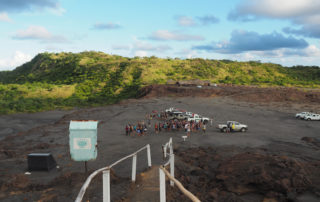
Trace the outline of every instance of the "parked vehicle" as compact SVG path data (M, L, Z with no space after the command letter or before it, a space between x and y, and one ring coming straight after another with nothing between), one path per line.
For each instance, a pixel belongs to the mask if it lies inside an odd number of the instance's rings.
M209 122L210 118L199 116L201 115L195 114L194 115L186 120L190 121L199 122L201 121L206 124Z
M193 117L194 113L190 112L186 112L184 113L190 117Z
M236 131L245 132L248 130L248 126L235 121L227 121L227 124L220 124L216 127L222 132L228 132L228 131L232 132Z
M177 114L173 114L170 118L169 116L169 120L186 120L190 117L189 116L183 113L179 113Z
M177 110L175 109L177 108L172 107L170 108L165 110L165 112L169 113Z
M320 118L320 114L307 114L309 115L305 115L304 118L304 119L309 121L312 120L318 120L319 122Z
M304 119L305 116L313 113L309 112L300 112L302 113L297 113L295 117L300 119Z

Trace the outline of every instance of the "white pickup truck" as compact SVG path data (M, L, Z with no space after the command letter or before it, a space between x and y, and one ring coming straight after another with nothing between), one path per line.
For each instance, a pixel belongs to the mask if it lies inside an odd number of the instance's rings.
M295 116L295 117L300 119L304 119L305 117L306 116L313 113L309 112L300 112L302 113L297 113Z
M229 129L231 132L235 131L239 131L244 132L248 130L248 126L235 121L227 121L227 124L220 124L216 127L222 132L227 132Z
M189 123L191 121L197 122L197 123L201 121L205 124L207 124L208 123L210 119L206 117L203 117L197 114L194 114L193 117L188 118Z
M165 112L169 113L170 112L176 111L177 109L173 107L170 108L165 110Z
M304 119L309 121L312 120L318 120L319 122L320 118L320 115L318 114L308 114L304 116Z

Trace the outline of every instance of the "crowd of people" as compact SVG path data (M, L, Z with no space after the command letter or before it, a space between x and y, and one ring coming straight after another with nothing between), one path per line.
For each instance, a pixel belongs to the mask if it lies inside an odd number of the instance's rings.
M142 136L147 134L148 128L145 122L143 121L139 122L136 125L132 124L127 124L125 128L126 134L127 136L131 136L135 135ZM149 119L148 123L149 121L149 129L151 126L151 122Z
M128 123L125 127L125 131L127 136L135 136L133 135L142 136L153 133L151 131L154 131L155 134L159 134L162 132L167 132L184 131L189 137L192 132L201 132L201 130L204 135L206 133L207 125L201 121L199 122L190 121L184 120L168 120L169 114L165 112L154 112L151 114L146 114L145 118L146 118L147 121L140 121L136 124L132 124ZM152 129L153 126L153 130Z
M175 131L180 131L184 130L187 134L189 137L191 132L199 132L201 129L204 134L206 131L206 124L201 122L197 122L182 120L171 120L167 121L163 121L157 122L154 124L154 129L156 134L157 134L163 131L168 131L166 132Z

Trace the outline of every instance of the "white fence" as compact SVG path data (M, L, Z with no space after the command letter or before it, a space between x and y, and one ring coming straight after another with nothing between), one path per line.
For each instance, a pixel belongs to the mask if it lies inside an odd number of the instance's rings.
M151 155L150 146L149 144L131 154L117 161L109 166L99 169L93 172L87 179L83 185L76 199L76 202L81 202L88 186L93 178L98 174L102 172L103 174L103 202L110 202L111 199L110 194L110 169L114 166L123 161L131 157L132 157L132 173L131 178L132 182L135 182L136 178L137 157L137 154L141 151L145 149L147 149L148 168L149 167L151 167Z
M160 202L166 202L166 176L170 179L170 185L173 186L174 186L175 183L177 186L183 194L184 194L190 199L194 202L200 202L200 200L190 192L184 188L182 184L177 180L174 177L174 159L173 149L172 138L170 138L169 142L168 142L164 145L163 146L163 154L165 158L168 153L167 152L168 147L170 151L169 155L169 159L167 163L166 163L162 166L160 166L159 170L159 174L160 194ZM170 173L164 168L167 166L170 165Z
M200 200L189 191L185 189L181 183L172 176L170 174L163 166L160 166L159 170L160 186L160 202L166 202L166 186L165 184L166 176L172 181L173 181L183 194L185 195L194 202L200 202Z

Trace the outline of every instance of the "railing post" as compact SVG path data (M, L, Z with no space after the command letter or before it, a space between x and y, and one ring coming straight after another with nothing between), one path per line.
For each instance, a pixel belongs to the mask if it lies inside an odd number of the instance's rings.
M170 155L173 154L173 148L172 143L172 139L171 137L169 143L170 151Z
M135 182L136 178L136 171L137 159L137 155L136 153L133 157L132 162L132 182Z
M151 167L152 166L151 159L151 153L150 146L148 143L147 148L147 153L148 163L148 167Z
M174 154L171 154L170 157L170 174L174 179ZM174 183L171 179L170 184L172 186L174 186Z
M103 202L110 202L110 169L106 169L108 170L103 171Z
M159 169L159 174L160 190L160 202L166 202L166 190L165 179L165 175L164 171L160 168Z
M166 158L167 154L167 142L164 146L164 158Z

